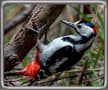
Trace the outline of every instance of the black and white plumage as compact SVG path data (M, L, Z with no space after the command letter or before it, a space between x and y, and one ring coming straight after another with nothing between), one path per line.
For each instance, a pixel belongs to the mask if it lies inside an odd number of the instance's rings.
M72 27L72 29L78 34L76 35L69 35L57 38L52 41L46 45L41 43L38 39L37 44L37 45L40 50L40 56L39 54L41 64L41 68L37 74L37 78L41 78L40 79L48 76L58 72L62 72L69 69L69 68L80 60L84 53L92 44L95 38L96 34L96 28L94 31L94 27L95 27L92 23L83 21L78 21L74 23L68 21L62 20L64 21L60 21L63 23L71 27Z

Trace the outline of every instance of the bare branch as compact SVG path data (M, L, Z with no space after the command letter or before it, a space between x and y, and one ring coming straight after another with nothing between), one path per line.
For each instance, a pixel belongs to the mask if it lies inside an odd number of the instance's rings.
M25 30L25 29L23 26L13 37L10 41L6 47L5 45L4 52L4 70L6 71L10 70L16 65L20 63L32 47L35 45L37 36L35 33L29 30ZM55 20L60 14L63 9L66 6L64 5L51 5L43 4L45 5L40 4L38 5L37 5L35 9L34 9L31 17L29 21L28 22L24 22L26 23L22 26L26 25L32 28L33 28L33 22L36 22L38 25L40 27L46 24L46 27L42 30L41 35L42 37L42 35L45 31L45 30L49 28L49 27Z
M32 85L40 85L45 84L49 85L50 83L50 85L55 82L63 79L66 79L78 77L78 75L70 75L68 76L67 76L55 78L46 79L42 80L32 83Z
M15 27L26 19L29 15L30 13L31 15L32 11L36 5L29 5L31 6L27 8L21 12L16 16L12 18L12 20L8 22L9 23L5 25L4 28L4 34L6 34Z

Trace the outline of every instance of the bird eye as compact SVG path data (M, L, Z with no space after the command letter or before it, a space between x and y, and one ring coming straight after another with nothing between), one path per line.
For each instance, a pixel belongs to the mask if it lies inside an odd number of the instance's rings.
M80 28L81 28L81 25L78 24L77 27Z

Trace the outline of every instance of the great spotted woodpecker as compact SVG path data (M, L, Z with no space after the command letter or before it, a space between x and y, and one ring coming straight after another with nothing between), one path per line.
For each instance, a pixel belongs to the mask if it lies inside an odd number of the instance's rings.
M71 66L72 66L80 60L84 53L92 44L96 36L97 32L96 28L92 23L84 21L78 21L74 23L68 21L62 20L61 22L71 27L77 34L78 35L68 35L60 37L59 37L55 39L49 43L47 44L42 44L38 39L37 42L38 52L34 61L28 65L28 66L19 72L19 74L22 74L28 76L32 76L36 78L37 79L42 79L47 77L51 75L56 73L66 71L64 70L69 70ZM39 28L36 28L36 30L34 30L30 28L27 29L37 32L36 33L40 32L39 31ZM35 63L32 63L34 62L35 60ZM26 68L29 67L28 69Z

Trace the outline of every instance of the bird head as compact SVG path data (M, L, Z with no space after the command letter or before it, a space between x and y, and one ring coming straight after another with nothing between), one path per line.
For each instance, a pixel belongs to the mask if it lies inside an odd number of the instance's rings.
M61 22L73 28L74 31L75 29L75 33L76 32L81 36L87 36L91 34L96 35L97 33L96 27L94 26L95 25L90 22L84 21L76 21L75 23L69 22L71 21L62 20Z

